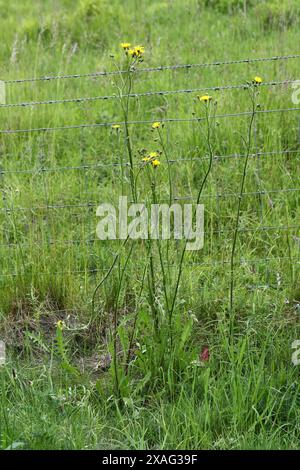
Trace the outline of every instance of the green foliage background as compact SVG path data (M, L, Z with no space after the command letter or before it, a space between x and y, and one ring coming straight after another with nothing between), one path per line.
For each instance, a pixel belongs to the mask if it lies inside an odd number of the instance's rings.
M111 348L110 327L119 274L114 273L97 298L97 316L91 320L91 296L103 272L112 262L118 244L95 241L95 206L104 200L116 202L121 190L120 172L112 165L126 158L122 132L119 138L109 127L20 134L0 134L1 227L0 262L1 271L0 332L8 347L8 364L0 369L0 448L14 445L29 449L52 448L214 448L299 448L299 369L291 363L291 344L299 335L299 112L259 114L253 151L272 154L250 159L241 222L237 258L236 333L234 345L229 343L226 318L229 280L228 265L237 200L231 195L239 191L243 160L234 156L245 152L241 137L247 134L248 121L244 118L220 119L214 147L216 155L232 155L232 159L216 159L204 195L206 215L206 241L201 253L189 253L182 279L176 314L176 332L181 346L165 368L163 354L152 337L151 320L145 294L139 304L135 356L128 376L122 376L122 405L113 398L113 370L102 365ZM144 67L221 61L298 54L299 1L146 1L92 0L1 2L1 34L0 67L2 80L113 70L115 61L124 60L119 44L122 40L145 45ZM299 59L139 73L134 92L201 88L245 83L260 74L265 82L299 79ZM117 99L86 102L1 108L0 123L1 130L38 128L121 121L122 115ZM179 198L194 197L205 172L208 154L202 128L196 123L167 123L163 131L171 160L185 159L171 165L175 196ZM90 79L66 79L6 84L8 103L113 95L116 91L109 76ZM202 117L196 92L132 99L130 106L130 120L147 120ZM143 268L142 246L135 246L135 256L128 265L120 301L120 359L122 363L134 319ZM246 112L251 107L245 90L212 91L219 114ZM293 108L291 85L261 86L261 109ZM148 124L131 127L135 164L140 162L139 149L157 150L158 146ZM157 174L160 198L168 198L167 167L164 161ZM60 343L63 359L57 352L55 321L64 320L67 326ZM212 355L209 363L199 364L199 354L207 344ZM173 243L170 260L177 266L180 249ZM149 188L144 183L139 197L146 198ZM162 295L160 276L157 272L158 296ZM129 194L128 174L124 192Z

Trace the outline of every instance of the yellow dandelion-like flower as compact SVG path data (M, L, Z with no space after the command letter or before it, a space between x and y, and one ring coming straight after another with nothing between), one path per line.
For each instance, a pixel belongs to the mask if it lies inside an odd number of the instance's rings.
M205 95L201 96L198 96L199 101L206 103L210 102L212 99L213 98L209 95Z
M153 160L158 158L159 157L159 153L155 151L151 152L149 152L149 154L144 157L143 157L142 161L147 162L149 162Z
M135 52L139 58L140 57L144 54L145 51L145 48L143 46L139 45L134 47Z
M152 129L159 129L161 127L161 123L159 122L154 122L152 125Z
M65 325L64 321L60 320L59 319L56 323L56 327L61 330L62 330L64 329L66 325Z
M260 85L262 82L263 81L261 77L259 76L255 76L253 80L253 83L257 85Z
M145 51L144 47L139 45L127 50L128 55L129 55L134 58L141 58Z
M111 129L119 131L118 130L120 129L120 125L116 124L112 124L114 125L111 125Z
M123 49L124 50L126 51L129 50L130 46L131 48L131 44L127 42L123 42L125 43L121 43L120 45Z
M155 159L151 161L151 163L154 169L155 169L162 163L157 159Z

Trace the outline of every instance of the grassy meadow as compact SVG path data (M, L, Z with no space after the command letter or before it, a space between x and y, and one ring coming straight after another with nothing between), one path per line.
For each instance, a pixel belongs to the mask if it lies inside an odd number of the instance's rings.
M300 430L300 368L292 363L292 344L299 336L300 292L299 252L300 248L299 104L294 103L292 81L300 79L300 58L252 61L246 59L298 55L300 5L297 0L268 1L216 0L122 1L116 0L31 0L1 2L0 80L5 81L6 104L24 104L0 108L0 339L6 343L6 363L0 366L0 449L298 449ZM117 206L120 195L149 205L154 202L203 203L205 212L205 239L203 250L185 252L185 240L130 240L100 241L96 235L96 207L106 201ZM143 44L142 60L127 57L119 43ZM158 152L159 167L141 161L151 152ZM199 64L192 67L157 68L183 64ZM262 77L262 85L253 85L253 77ZM116 73L103 75L88 75L103 71ZM233 299L230 305L230 288L233 281ZM151 128L154 122L160 123L159 130ZM208 94L208 102L198 100Z

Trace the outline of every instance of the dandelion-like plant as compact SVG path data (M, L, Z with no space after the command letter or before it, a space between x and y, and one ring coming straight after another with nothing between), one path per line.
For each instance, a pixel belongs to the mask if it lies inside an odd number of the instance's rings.
M133 58L141 59L145 51L145 48L142 46L138 45L133 48L128 50L127 53L127 54Z
M116 131L120 131L121 127L119 124L113 124L112 126L111 124L111 129L112 129Z
M259 92L258 85L262 84L262 77L257 76L244 88L249 91L249 93L251 104L251 114L248 129L247 137L242 139L246 148L246 153L243 170L240 189L238 200L237 210L233 238L230 263L230 303L229 307L230 319L230 331L233 332L234 320L234 313L233 309L234 305L234 267L235 253L238 233L240 216L242 200L246 178L248 164L251 148L253 135L252 135L257 109L259 106L258 100Z
M143 56L145 52L145 50L144 46L140 45L138 45L131 47L131 43L127 42L125 42L120 44L121 47L127 56L132 58L135 59L142 59Z
M151 127L152 127L152 130L157 130L161 128L162 127L162 123L160 122L154 122Z
M253 79L252 83L256 85L261 85L263 80L262 79L260 76L255 76Z
M151 161L152 167L155 169L161 164L160 159L159 161L156 157L155 159Z
M122 42L120 46L124 53L125 60L122 60L121 64L114 62L117 72L115 76L114 83L117 92L117 96L123 116L122 129L124 133L124 139L128 155L129 163L129 167L130 185L133 201L137 202L137 179L142 167L135 168L134 163L134 154L130 134L129 123L130 103L134 80L135 76L136 66L143 61L145 50L144 46L138 45L132 46L130 42ZM121 261L123 250L129 239L129 234L126 239L122 242L110 268L106 274L97 285L93 293L92 300L92 315L94 315L96 294L110 276L115 265L118 263L119 278L113 308L113 328L112 332L113 348L113 370L116 393L119 398L121 397L121 389L122 377L119 375L123 372L118 365L117 350L118 326L119 320L118 316L119 306L119 301L123 284L125 270L133 251L133 241L122 267ZM158 156L148 156L151 157L150 163L153 168L157 168L160 163ZM121 129L120 124L112 124L111 128L119 137ZM122 189L123 191L123 162L121 157ZM127 371L127 364L124 371ZM115 56L112 56L113 61Z
M125 51L128 51L130 49L131 45L130 43L126 42L120 44L121 48Z
M204 103L207 104L212 100L212 97L209 95L205 95L201 96L198 96L199 101Z

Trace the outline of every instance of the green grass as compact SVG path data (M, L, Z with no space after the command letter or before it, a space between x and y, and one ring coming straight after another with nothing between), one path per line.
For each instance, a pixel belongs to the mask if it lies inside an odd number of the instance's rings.
M299 447L299 369L291 363L291 342L299 338L299 111L258 115L251 152L275 152L249 159L242 209L236 254L234 328L231 336L228 315L230 277L229 260L244 158L215 158L201 200L205 205L205 244L203 250L186 254L173 321L174 347L171 347L158 252L154 246L156 306L159 312L159 335L155 333L148 292L142 281L147 257L144 242L134 242L118 295L120 277L129 252L129 244L122 249L116 268L97 293L94 313L91 301L94 290L113 260L121 244L96 240L96 206L103 201L116 202L120 194L130 195L130 175L127 167L122 179L120 168L110 164L128 160L123 127L119 134L105 127L0 135L0 221L2 229L0 237L0 338L7 342L8 363L0 368L0 449L16 443L27 449L169 449L295 449ZM165 1L86 1L34 2L28 1L6 3L2 19L1 78L5 80L50 75L86 73L114 69L114 61L124 61L119 45L122 40L145 45L146 53L139 68L297 54L298 25L297 2L248 2L246 15L243 2ZM245 83L260 74L264 82L299 79L299 59L285 60L135 74L134 92L201 88ZM170 160L181 160L170 165L173 194L179 198L196 197L208 165L205 125L201 122L174 122L165 124L162 133ZM80 102L0 109L1 129L25 129L124 121L118 99ZM110 76L6 84L7 103L112 95L116 92ZM130 99L128 121L204 117L196 92ZM248 130L249 117L219 118L213 142L215 155L246 154L243 142ZM249 112L251 105L246 89L209 92L217 102L217 114ZM260 109L294 108L291 85L260 87ZM139 149L161 149L149 124L130 125L135 169L140 163ZM167 293L172 296L183 243L170 242L168 254L164 243L161 251L167 266ZM121 400L115 397L115 372L113 366L102 371L103 356L113 352L113 318L118 314L118 369ZM155 173L159 200L169 200L168 165L162 155L162 164ZM138 196L149 203L150 187L144 171L139 178ZM124 370L131 333L135 324L134 349L126 375ZM210 360L202 364L197 360L204 346L209 346ZM62 343L58 342L57 320L65 321Z

